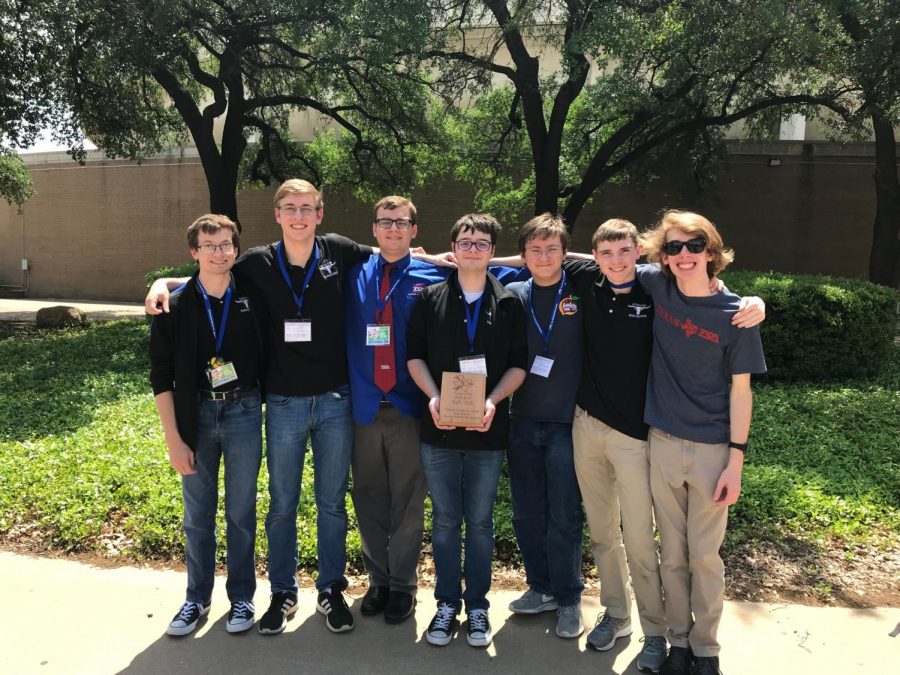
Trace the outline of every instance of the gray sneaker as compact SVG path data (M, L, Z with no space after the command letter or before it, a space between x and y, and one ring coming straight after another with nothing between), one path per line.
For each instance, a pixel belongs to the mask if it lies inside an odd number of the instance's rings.
M580 602L572 605L561 606L558 611L558 619L556 629L556 634L562 638L578 638L583 632L584 628L581 617L581 607Z
M639 670L647 672L658 673L667 659L667 642L665 637L661 636L645 636L642 640L644 643L638 659L637 666Z
M605 651L611 649L618 638L627 636L632 633L632 628L630 618L620 619L613 617L606 613L604 613L588 636L587 643L592 647L600 651Z
M521 614L537 614L542 612L558 610L559 606L553 596L540 593L530 588L521 597L509 603L509 610L514 613Z

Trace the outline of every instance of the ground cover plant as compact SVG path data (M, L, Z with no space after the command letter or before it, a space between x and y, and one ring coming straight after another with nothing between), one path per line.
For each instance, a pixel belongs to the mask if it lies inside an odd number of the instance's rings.
M146 347L149 329L144 321L120 321L61 331L21 330L0 339L0 539L6 546L97 554L129 560L179 560L183 555L179 478L169 466L148 382ZM772 592L851 604L900 604L895 578L900 568L900 451L897 422L900 417L900 359L895 351L876 377L827 384L771 383L755 385L755 416L742 497L733 511L724 551L728 564L732 595L752 597L768 583ZM299 530L301 563L315 570L315 517L310 460L304 480ZM518 562L511 520L508 483L502 480L496 512L498 561L511 565ZM258 561L264 563L265 545L263 523L268 501L264 464L258 487ZM854 595L848 593L839 581L863 561L870 561ZM349 498L351 526L348 548L352 563L361 569L360 545ZM871 598L859 595L859 585L881 589ZM776 575L773 564L788 566L796 573ZM586 571L592 563L586 538ZM219 515L220 536L224 536L224 519Z

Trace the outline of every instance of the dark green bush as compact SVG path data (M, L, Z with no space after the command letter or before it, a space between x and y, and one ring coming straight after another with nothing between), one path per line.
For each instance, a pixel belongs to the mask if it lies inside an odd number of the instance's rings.
M758 295L766 301L767 317L761 328L768 368L767 380L796 381L830 381L871 376L878 372L891 356L896 329L896 310L898 295L893 289L861 280L817 276L736 271L723 273L722 278L730 290L741 295Z
M145 274L145 278L148 289L156 279L162 278L171 277L179 278L193 275L197 271L198 267L197 262L192 262L174 266L165 266L151 270Z

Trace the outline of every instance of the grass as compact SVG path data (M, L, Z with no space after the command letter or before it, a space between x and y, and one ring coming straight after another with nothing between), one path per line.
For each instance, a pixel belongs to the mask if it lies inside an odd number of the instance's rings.
M53 548L77 551L91 550L141 559L180 558L183 554L180 483L168 462L148 383L147 324L140 322L119 321L59 332L22 332L0 342L0 481L0 537L12 538L36 529ZM897 422L900 417L900 359L894 358L877 378L826 386L810 384L756 385L755 414L742 497L731 517L726 548L756 541L800 540L815 545L838 539L854 547L900 540L900 451ZM304 478L300 518L300 560L315 567L315 508L312 496L312 469L308 462ZM517 559L505 471L496 510L498 556L506 561ZM264 468L258 486L259 537L256 549L262 562L266 545L262 527L268 505L267 482ZM351 561L360 565L360 547L352 506L348 500L351 523L348 551ZM220 536L225 531L220 513Z

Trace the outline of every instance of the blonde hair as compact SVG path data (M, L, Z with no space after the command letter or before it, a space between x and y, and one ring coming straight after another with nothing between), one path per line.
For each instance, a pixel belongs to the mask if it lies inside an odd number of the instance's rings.
M702 215L690 211L670 210L664 213L656 227L644 235L645 249L648 260L652 263L659 263L663 274L671 278L673 274L667 265L663 264L663 252L662 247L665 243L667 231L677 228L692 237L701 237L707 242L706 249L713 257L707 263L707 272L710 277L716 276L734 260L733 249L725 248L723 240L714 224Z
M279 203L282 198L289 194L310 194L314 195L316 200L315 205L318 210L324 207L323 193L308 181L301 179L290 179L283 182L277 190L274 196L274 206L279 208Z

